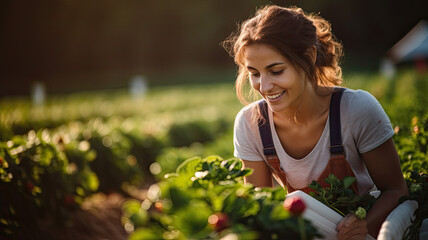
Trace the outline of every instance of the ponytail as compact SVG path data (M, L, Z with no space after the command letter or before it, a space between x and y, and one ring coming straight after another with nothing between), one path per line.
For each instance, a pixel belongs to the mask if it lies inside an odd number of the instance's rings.
M317 71L318 80L318 84L323 85L332 86L330 85L336 86L342 84L342 71L340 65L340 60L343 55L343 47L341 43L337 41L332 33L331 28L331 24L327 21L317 15L311 15L308 17L312 20L313 24L316 28L317 44L316 42L317 54L317 58L315 64Z

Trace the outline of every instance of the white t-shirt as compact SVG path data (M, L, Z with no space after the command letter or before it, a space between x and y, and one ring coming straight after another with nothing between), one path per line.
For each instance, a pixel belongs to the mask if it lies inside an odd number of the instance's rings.
M360 153L365 153L379 146L394 135L390 120L377 100L368 92L361 90L356 90L346 89L343 94L341 101L341 127L342 143L344 146L345 156L351 167L356 177L359 190L360 193L365 193L372 189L374 185ZM316 145L308 155L301 159L295 159L288 155L283 148L274 127L272 112L268 107L269 118L274 145L282 168L285 172L287 176L287 181L295 188L301 189L308 186L313 180L317 180L325 168L330 158L330 136L329 117L327 120L322 134ZM234 130L234 156L241 159L249 161L266 161L263 151L263 147L257 123L252 116L252 108L258 106L256 101L241 110L236 116Z

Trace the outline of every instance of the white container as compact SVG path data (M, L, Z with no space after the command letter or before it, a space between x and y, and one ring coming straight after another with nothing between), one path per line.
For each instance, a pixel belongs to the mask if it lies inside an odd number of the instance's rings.
M287 195L286 198L300 197L304 201L306 205L306 209L303 214L303 217L308 220L318 229L319 233L325 237L321 239L336 240L337 231L336 228L338 224L342 218L342 216L330 208L314 198L302 191L298 190ZM370 240L375 239L367 234L366 240ZM376 196L376 193L372 194Z
M379 240L401 240L407 228L415 218L414 212L418 207L418 202L414 200L407 200L402 203L391 212L385 220L382 225L377 238ZM428 239L428 223L427 228L425 236L422 235L423 229L421 228L420 239Z

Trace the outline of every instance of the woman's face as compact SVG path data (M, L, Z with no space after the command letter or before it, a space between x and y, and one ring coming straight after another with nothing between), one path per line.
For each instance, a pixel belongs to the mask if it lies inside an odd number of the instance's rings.
M290 108L297 109L306 86L305 73L300 69L295 68L290 61L273 48L268 45L262 44L254 44L246 47L246 51L244 57L244 62L245 66L249 72L249 76L251 85L267 102L273 112L280 112Z

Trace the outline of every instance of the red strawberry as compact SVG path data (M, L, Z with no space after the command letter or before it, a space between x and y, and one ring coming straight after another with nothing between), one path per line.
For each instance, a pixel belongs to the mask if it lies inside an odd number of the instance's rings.
M32 191L34 187L34 185L31 181L27 181L26 183L26 187L25 185L27 191L29 192L33 192Z
M291 198L286 198L283 205L286 210L288 210L291 214L296 215L300 215L305 211L306 207L306 205L303 200L299 197L293 197Z
M75 201L74 196L70 194L68 194L64 196L63 199L64 206L68 206L66 207L74 205Z
M228 227L229 223L227 215L223 213L219 212L220 213L215 213L211 215L208 219L208 223L216 230L214 231L220 232Z

